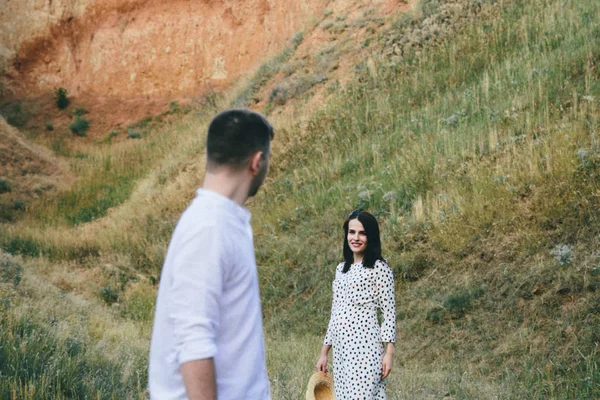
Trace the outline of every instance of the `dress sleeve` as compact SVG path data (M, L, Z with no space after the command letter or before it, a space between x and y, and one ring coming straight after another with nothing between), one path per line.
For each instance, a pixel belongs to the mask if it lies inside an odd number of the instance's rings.
M376 287L378 303L382 313L383 319L381 327L381 341L394 343L396 338L396 314L394 290L394 276L389 266L384 261L378 261L375 266L376 270Z
M332 303L330 319L325 337L324 342L325 345L332 345L335 333L335 321L334 317L336 313L337 307L335 288L335 286L332 282ZM336 278L337 276L337 272L338 268L336 268Z

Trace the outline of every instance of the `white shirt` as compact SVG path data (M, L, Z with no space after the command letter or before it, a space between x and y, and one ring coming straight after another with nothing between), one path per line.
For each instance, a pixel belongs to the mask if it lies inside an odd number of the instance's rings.
M179 368L181 364L193 360L214 358L218 400L270 400L268 379L266 369L260 298L249 211L227 198L209 190L199 189L196 197L181 217L171 239L162 272L158 293L150 352L149 385L151 399L156 400L188 399Z

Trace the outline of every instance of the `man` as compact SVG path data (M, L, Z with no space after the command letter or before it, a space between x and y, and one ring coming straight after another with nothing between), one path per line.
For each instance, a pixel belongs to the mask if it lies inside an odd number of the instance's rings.
M274 135L272 127L264 117L250 110L232 109L217 114L209 125L206 146L207 161L204 182L196 197L182 215L171 238L161 277L157 300L150 355L149 384L151 398L157 400L170 400L175 399L266 400L270 398L265 358L260 299L249 211L243 207L248 198L255 195L266 177L270 154L270 142Z

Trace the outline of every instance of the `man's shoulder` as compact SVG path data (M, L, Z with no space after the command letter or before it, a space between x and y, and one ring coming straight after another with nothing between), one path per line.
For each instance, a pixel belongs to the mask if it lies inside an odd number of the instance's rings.
M212 202L197 198L192 202L182 214L175 229L176 233L186 236L190 235L194 236L205 233L223 238L227 238L236 232L246 234L248 227L243 224L234 216L225 209Z

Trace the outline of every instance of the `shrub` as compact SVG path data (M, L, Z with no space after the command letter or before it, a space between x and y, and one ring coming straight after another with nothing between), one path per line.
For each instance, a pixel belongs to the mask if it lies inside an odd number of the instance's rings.
M0 194L4 193L11 192L11 187L9 183L5 180L4 179L0 179Z
M56 104L58 108L62 110L66 108L69 104L69 100L67 96L68 94L67 89L61 87L55 90L55 94Z
M106 285L105 287L101 288L99 293L100 297L106 304L110 305L117 302L118 300L118 293L113 289L111 285Z
M23 211L26 209L26 205L24 201L22 201L16 200L13 205L13 209L16 211Z
M131 130L129 130L128 133L127 137L131 139L141 139L141 134L139 132Z
M567 266L572 262L574 257L573 253L573 249L571 246L564 244L559 244L550 252L559 263L562 266Z
M79 136L84 137L86 136L87 129L89 128L89 122L86 120L78 116L75 120L69 127L71 131L75 134Z
M39 257L42 252L42 246L37 242L33 240L20 237L17 236L9 239L9 240L1 244L2 248L7 252L14 255L19 254L26 256L35 257Z
M48 122L46 122L45 126L48 131L53 131L54 129L54 127L52 123Z

